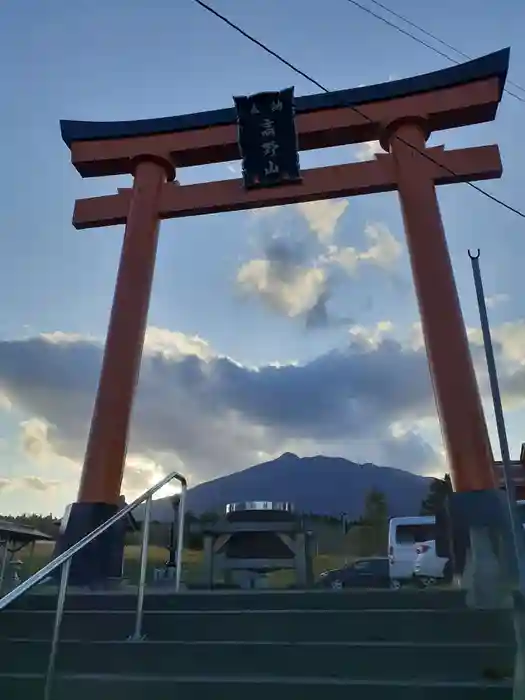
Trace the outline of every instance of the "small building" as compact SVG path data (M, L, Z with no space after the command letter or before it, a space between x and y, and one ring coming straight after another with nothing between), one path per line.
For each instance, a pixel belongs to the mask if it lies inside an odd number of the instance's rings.
M518 500L525 500L525 443L522 442L519 460L511 460L511 473L516 490ZM499 479L500 487L504 488L503 469L503 465L502 461L495 461L495 469Z
M0 519L0 595L6 580L15 585L19 580L18 570L22 563L14 559L14 555L27 546L31 546L31 550L29 555L31 558L36 541L54 541L55 538L40 531L22 524Z
M207 588L213 588L218 577L223 578L225 585L235 585L244 588L265 587L266 575L271 572L286 569L295 571L296 587L307 588L313 580L311 534L306 531L302 519L295 514L293 504L285 502L251 501L227 504L223 518L212 524L194 524L191 531L203 534L204 546L204 583Z
M14 548L18 550L28 545L36 543L38 541L54 541L55 538L31 527L6 520L0 519L0 543L4 544L7 543L9 547Z

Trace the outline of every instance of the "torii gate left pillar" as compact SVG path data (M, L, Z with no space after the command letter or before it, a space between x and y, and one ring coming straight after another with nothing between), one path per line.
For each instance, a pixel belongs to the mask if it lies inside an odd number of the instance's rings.
M230 110L157 120L108 124L62 122L63 138L71 148L73 163L84 177L134 173L134 187L109 196L76 201L74 223L77 228L125 224L126 228L103 365L77 502L73 506L60 548L71 544L117 511L122 481L131 409L140 364L156 251L159 219L179 217L389 191L399 191L438 412L456 490L484 495L492 493L495 483L493 459L435 193L435 185L501 176L501 163L496 145L448 151L425 147L426 136L433 131L486 121L494 118L501 97L508 64L508 50L457 67L395 83L297 99L296 125L300 150L382 139L390 152L372 161L303 171L302 183L255 191L244 191L240 181L232 180L181 186L174 182L173 163L179 167L238 159L236 113ZM91 582L119 574L124 534L110 533L88 552L77 554L74 572L78 582Z
M58 544L57 553L64 550L114 515L118 510L132 406L139 373L155 264L159 232L159 208L163 187L167 180L173 180L175 172L170 160L150 155L145 157L137 157L130 165L134 180L127 219L114 297L99 382L77 500L71 507L65 532ZM72 559L70 575L72 583L89 584L121 577L126 521L121 521Z

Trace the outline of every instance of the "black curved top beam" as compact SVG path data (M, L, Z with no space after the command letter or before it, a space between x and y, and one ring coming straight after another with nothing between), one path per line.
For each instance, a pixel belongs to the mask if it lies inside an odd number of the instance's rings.
M496 52L446 69L409 78L363 87L305 96L296 99L296 112L301 113L355 106L405 97L410 95L448 88L494 77L499 78L500 90L500 99L504 88L509 65L510 47ZM126 138L170 133L232 124L236 123L237 115L234 108L229 108L178 116L118 122L92 122L60 120L63 141L70 147L74 142Z

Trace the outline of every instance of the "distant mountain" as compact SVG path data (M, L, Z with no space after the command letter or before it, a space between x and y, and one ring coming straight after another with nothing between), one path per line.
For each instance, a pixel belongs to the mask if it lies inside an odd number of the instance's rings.
M362 514L366 494L373 488L380 490L386 495L390 516L417 515L430 483L430 479L397 469L377 466L373 464L357 464L342 458L320 456L301 458L294 454L286 453L272 461L256 465L244 470L200 484L188 491L187 509L197 514L209 511L223 512L226 504L231 502L260 500L292 502L298 511L339 516L344 512L350 520L359 518ZM171 520L173 511L168 499L159 499L153 503L153 519L161 521Z

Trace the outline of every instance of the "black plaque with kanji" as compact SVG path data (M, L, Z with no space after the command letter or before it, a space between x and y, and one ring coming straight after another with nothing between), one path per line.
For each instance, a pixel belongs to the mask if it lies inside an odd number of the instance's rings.
M297 182L301 180L299 163L298 146L295 124L294 87L280 91L259 93L251 96L234 97L238 120L239 146L242 159L242 169L244 185L246 189L262 188Z

